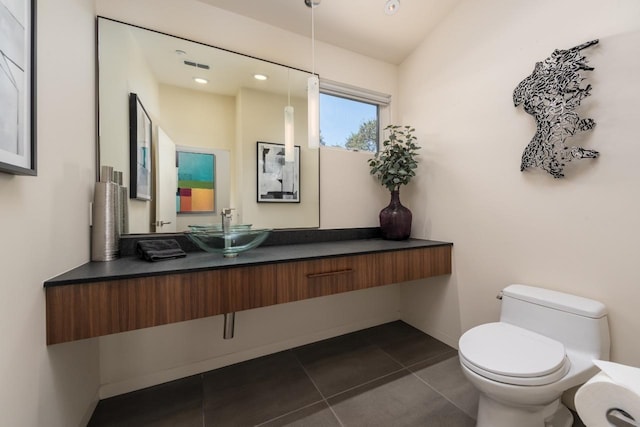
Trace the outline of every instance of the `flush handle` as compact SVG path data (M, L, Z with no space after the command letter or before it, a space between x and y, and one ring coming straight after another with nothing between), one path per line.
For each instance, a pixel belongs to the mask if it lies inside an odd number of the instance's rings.
M501 300L503 299L503 291L501 291L496 295L496 299Z
M619 427L639 427L640 425L635 420L632 416L625 411L617 408L613 408L608 410L606 414L606 418L612 426Z

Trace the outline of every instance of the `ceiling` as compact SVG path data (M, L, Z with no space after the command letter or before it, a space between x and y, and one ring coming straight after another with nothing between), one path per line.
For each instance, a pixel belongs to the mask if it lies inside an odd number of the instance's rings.
M250 88L266 92L281 94L289 94L294 97L306 97L308 73L301 71L287 68L281 65L243 55L195 42L105 19L101 19L99 23L101 38L112 37L113 32L126 31L135 41L144 60L158 82L184 88L230 96L236 96L241 88ZM195 77L205 78L208 82L205 86L194 82ZM259 81L254 78L254 74L261 74L268 77L266 81ZM192 64L205 65L207 69L186 65L185 61Z
M394 15L385 14L385 0L322 0L314 10L315 36L317 40L393 64L399 64L413 51L428 34L461 0L399 0L401 6ZM311 9L304 4L304 0L198 0L204 3L307 37L311 36Z

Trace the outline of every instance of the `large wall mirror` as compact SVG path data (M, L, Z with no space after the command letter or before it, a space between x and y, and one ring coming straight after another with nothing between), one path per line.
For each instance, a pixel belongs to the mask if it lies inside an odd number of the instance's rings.
M319 228L319 152L307 148L307 113L306 84L309 73L214 47L104 18L98 17L99 125L98 163L123 172L123 184L130 187L130 98L133 93L151 122L150 164L151 200L128 198L128 233L175 232L187 230L188 226L220 222L220 210L234 207L234 221L259 227L280 228ZM258 184L261 180L277 187L278 177L271 171L265 171L264 161L260 162L259 147L275 147L276 151L262 153L263 159L276 153L277 157L269 159L268 164L277 166L280 161L279 144L284 144L284 109L288 104L294 107L295 143L299 169L299 187L293 201L277 195L272 200L259 196ZM185 163L175 163L180 153L196 153L200 159L213 158L213 205L211 209L180 206L180 197L186 184L178 184L178 167L186 171ZM267 80L257 80L256 75L263 75Z

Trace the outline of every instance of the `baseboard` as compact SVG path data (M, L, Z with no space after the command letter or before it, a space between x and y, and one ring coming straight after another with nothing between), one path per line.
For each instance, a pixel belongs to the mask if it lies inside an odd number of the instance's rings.
M99 402L100 398L100 389L96 388L93 399L92 399L90 404L84 414L78 427L83 427L87 426Z
M423 328L411 321L411 319L406 317L400 316L400 320L418 329L436 339L458 350L458 343L459 337L454 337L448 334L444 333L440 331L427 329Z
M399 320L398 312L389 315L377 317L299 336L262 346L248 349L242 351L208 359L195 363L157 372L152 374L112 383L100 385L99 396L103 399L156 385L205 372L248 360L322 340L364 329L393 321Z

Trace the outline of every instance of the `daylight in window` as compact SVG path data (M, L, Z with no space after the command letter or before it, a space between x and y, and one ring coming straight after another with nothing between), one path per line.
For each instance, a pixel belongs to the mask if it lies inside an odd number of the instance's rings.
M327 94L321 93L320 98L320 125L321 145L332 147L340 147L352 150L370 151L377 152L378 140L378 106Z
M381 124L380 120L381 110L388 107L391 96L321 79L320 85L320 144L329 147L338 147L352 150L376 152L378 149Z

